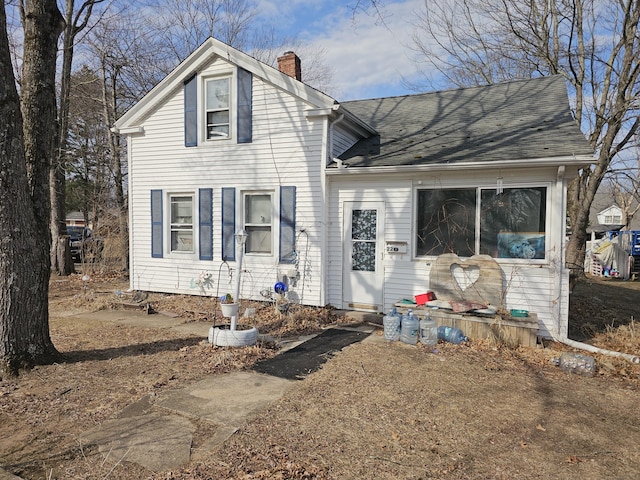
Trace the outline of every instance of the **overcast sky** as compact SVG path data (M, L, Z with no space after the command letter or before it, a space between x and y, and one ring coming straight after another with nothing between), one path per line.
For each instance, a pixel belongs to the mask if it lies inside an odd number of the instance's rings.
M416 64L412 57L411 45L412 23L424 0L384 0L384 23L372 12L357 12L354 18L352 7L357 0L257 0L258 7L265 20L277 25L278 29L298 37L304 42L322 47L326 51L325 61L334 69L332 95L338 100L345 100L402 95L415 92L403 86L403 77L413 82L418 78Z

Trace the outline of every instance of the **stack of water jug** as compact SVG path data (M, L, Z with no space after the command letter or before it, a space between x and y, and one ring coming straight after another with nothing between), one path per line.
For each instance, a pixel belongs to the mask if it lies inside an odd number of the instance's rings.
M425 345L432 346L437 344L438 338L451 343L458 344L468 340L461 330L457 328L446 326L442 326L438 327L436 321L431 318L428 310L425 316L421 321L410 308L405 315L400 316L394 307L389 314L383 317L384 338L388 341L395 341L399 340L405 343L415 345L419 342Z

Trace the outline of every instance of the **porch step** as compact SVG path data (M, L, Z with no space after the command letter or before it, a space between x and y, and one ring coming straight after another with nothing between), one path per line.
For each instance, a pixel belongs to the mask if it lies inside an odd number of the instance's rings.
M375 313L358 311L348 310L339 310L336 312L338 316L344 316L347 322L358 323L368 323L382 326L383 322L383 315Z

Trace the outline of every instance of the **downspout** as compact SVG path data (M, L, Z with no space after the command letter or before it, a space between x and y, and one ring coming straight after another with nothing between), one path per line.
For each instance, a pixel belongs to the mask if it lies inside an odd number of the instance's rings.
M328 230L329 222L327 206L328 202L327 170L328 162L333 156L333 126L344 119L344 114L340 113L338 117L333 121L329 120L329 115L325 124L328 131L326 133L327 141L325 145L326 150L323 152L322 159L323 163L322 168L322 174L321 178L323 194L323 216L322 214L324 228ZM322 248L321 277L320 284L322 285L320 303L326 306L328 295L328 287L327 282L329 261L327 261L328 251L328 236L326 231L322 238ZM331 108L335 111L340 105L336 105Z
M557 322L550 332L553 340L557 342L562 343L573 348L604 355L621 358L636 364L640 364L640 358L636 355L603 349L595 346L574 340L568 338L568 332L558 333L557 328ZM566 214L564 205L566 205L566 196L565 179L564 177L565 169L564 165L558 168L557 181L561 186L561 205L563 205L562 211ZM557 282L556 287L556 298L560 299L562 287L561 282ZM561 270L564 263L565 250L563 246L562 251L562 255L559 264ZM562 246L564 243L564 238L566 233L563 225L562 235L560 239ZM562 306L558 300L558 319L560 319Z

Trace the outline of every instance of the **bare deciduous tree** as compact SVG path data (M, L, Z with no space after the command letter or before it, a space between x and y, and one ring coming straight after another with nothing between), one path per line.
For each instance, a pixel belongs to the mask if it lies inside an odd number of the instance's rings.
M574 274L581 271L584 259L589 212L595 194L616 155L626 148L639 126L640 35L638 29L640 2L636 0L599 1L595 0L454 0L447 2L426 2L418 22L414 42L415 48L425 61L451 84L465 86L556 74L564 75L571 87L575 117L598 156L591 168L585 168L569 186L568 210L572 229L567 251L567 264Z
M68 135L70 83L75 44L78 36L89 24L95 5L103 2L105 0L85 0L76 11L75 0L65 0L65 27L62 37L62 68L60 78L60 92L58 106L57 124L58 128L57 143L55 150L56 155L51 167L50 177L51 201L51 235L52 239L51 258L52 271L60 275L69 275L74 270L66 234L65 187L66 165L66 151Z
M57 40L64 27L64 22L55 0L27 0L20 5L24 29L22 76L19 97L12 65L7 31L5 6L0 12L0 243L0 374L16 374L20 368L51 360L57 353L50 338L48 311L48 292L50 273L50 242L49 221L50 217L49 176L55 133L51 126L56 122L56 95L55 80Z

